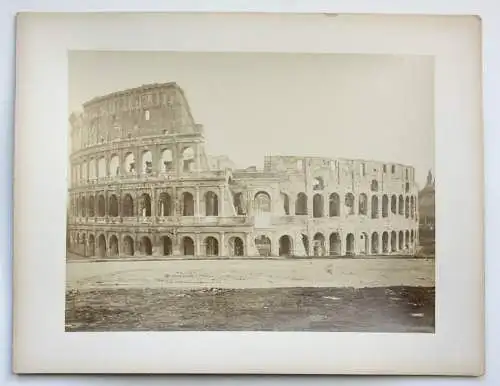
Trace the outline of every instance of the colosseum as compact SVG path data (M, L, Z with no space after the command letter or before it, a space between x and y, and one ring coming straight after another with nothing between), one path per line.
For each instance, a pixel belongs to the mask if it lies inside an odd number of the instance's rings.
M333 158L271 155L264 157L263 167L236 168L228 157L210 155L205 152L204 128L193 119L184 91L175 83L145 85L95 98L83 104L83 112L70 115L71 169L68 209L68 254L91 258L162 256L182 258L274 257L414 255L418 244L417 186L413 167L394 163Z

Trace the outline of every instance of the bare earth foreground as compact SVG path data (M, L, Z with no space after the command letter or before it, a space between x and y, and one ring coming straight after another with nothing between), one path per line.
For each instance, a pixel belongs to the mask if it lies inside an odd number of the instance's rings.
M191 330L308 331L434 332L435 318L434 305L434 260L423 259L371 258L369 259L195 260L71 262L67 264L66 331L187 331Z

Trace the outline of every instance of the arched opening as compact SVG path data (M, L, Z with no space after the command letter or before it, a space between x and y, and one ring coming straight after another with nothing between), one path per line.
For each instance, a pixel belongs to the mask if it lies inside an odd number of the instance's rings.
M388 212L389 202L388 197L387 195L383 195L382 198L382 217L388 217Z
M182 252L184 256L194 256L194 244L193 239L187 236L185 236L182 241Z
M124 173L129 174L137 173L136 172L135 157L133 153L127 153L125 157L123 171L124 169Z
M400 195L399 198L398 202L399 212L398 210L399 215L403 215L404 213L404 199L402 195Z
M219 205L217 196L214 192L210 191L205 194L204 200L205 198L205 212L206 216L218 216L218 205Z
M263 213L267 213L271 212L271 200L270 195L266 192L262 191L257 193L256 194L254 198L254 205L255 213L258 215Z
M140 212L142 217L150 217L151 215L151 199L149 195L150 194L144 193L141 195L140 202Z
M398 250L403 250L404 246L404 235L403 231L401 231L399 232L398 243Z
M411 196L410 205L410 212L411 218L414 218L415 212L415 203L414 196Z
M340 198L338 194L336 193L332 193L329 197L329 216L331 217L335 217L340 215Z
M326 255L325 244L325 238L323 234L318 232L314 235L313 242L313 255L316 256L324 256Z
M191 193L187 192L183 192L182 197L183 208L182 214L183 212L183 216L194 216L194 201L193 196Z
M396 195L392 195L391 198L391 211L393 214L397 214L397 199Z
M114 235L113 234L110 238L109 243L109 255L113 257L117 256L119 255L119 251L118 238Z
M100 157L98 161L98 178L103 178L107 176L106 167L106 161L104 157Z
M371 198L371 218L378 218L379 214L379 202L378 197L377 195L373 195Z
M346 213L350 215L354 214L354 195L351 193L347 193L345 197L345 199Z
M120 175L120 171L119 158L117 155L113 155L110 160L109 169L110 176L118 176Z
M391 252L393 252L397 251L397 233L394 231L392 231L391 234Z
M98 217L104 217L105 215L105 200L104 195L100 194L98 197Z
M246 214L246 206L245 206L243 194L240 192L233 194L233 204L235 208L237 216L238 215L242 215Z
M298 215L307 215L307 196L305 193L301 192L302 193L298 193L295 204L295 214Z
M93 157L89 162L89 179L95 179L96 177L96 161Z
M163 236L162 239L163 251L163 255L165 256L172 255L172 249L173 251L172 244L172 240L167 236Z
M133 256L134 254L134 242L131 236L125 236L123 239L123 244L122 253L127 256Z
M133 217L134 215L134 205L132 196L129 194L125 194L122 199L122 217Z
M370 250L369 249L369 237L367 233L361 233L360 238L360 246L359 250L360 254L364 255L368 255Z
M188 147L182 151L182 159L183 171L185 172L189 172L194 170L194 152L192 148Z
M159 215L164 217L165 216L171 216L172 205L172 201L170 196L168 193L162 192L159 197Z
M98 238L98 249L99 257L106 257L106 249L107 251L106 243L106 239L104 235L102 233Z
M324 209L323 195L316 193L313 197L313 217L317 218L322 217L323 217Z
M150 238L146 236L143 236L140 240L140 251L141 255L145 255L149 256L152 255L152 244Z
M95 238L93 234L91 234L89 235L88 244L88 255L91 256L95 256Z
M371 191L374 192L378 192L378 184L377 180L372 180L371 183Z
M355 239L353 234L351 233L349 233L346 238L346 255L350 255L351 256L355 254Z
M171 171L174 169L173 159L172 152L170 149L164 149L161 153L160 161L160 165L159 169L164 173Z
M409 218L409 197L407 196L405 200L405 217L408 218Z
M118 212L118 200L116 196L117 195L112 194L109 198L109 215L112 217L118 217L119 213Z
M411 243L412 247L414 243L414 237L415 239L414 233L413 229L412 231L411 229Z
M405 249L408 250L410 249L410 234L408 230L406 230L405 235Z
M363 193L359 195L359 201L358 210L360 215L367 215L367 195Z
M406 182L405 185L405 193L408 193L409 191L409 186L410 186L408 182Z
M379 236L377 232L373 232L371 238L371 253L374 255L379 254Z
M286 215L290 215L289 204L289 199L288 195L282 192L281 193L280 195L283 203L283 208L285 216Z
M271 240L267 237L263 235L259 237L255 238L255 244L260 256L262 256L267 257L271 255Z
M292 243L290 236L286 235L284 235L280 237L279 242L279 256L289 256L291 255L291 251Z
M313 190L323 190L324 188L324 181L322 177L315 177L313 181Z
M214 256L218 256L219 254L219 243L217 239L211 236L210 236L205 239L205 248L206 256L212 257Z
M141 162L142 168L141 172L144 174L151 174L152 172L152 153L148 150L147 150L142 153L142 157Z
M389 237L388 232L383 232L382 239L383 254L384 253L389 253Z
M239 237L231 237L228 242L230 256L243 256L244 254L244 245L243 240Z
M94 197L95 196L91 195L88 200L88 216L90 217L94 217L95 215L95 202Z
M329 238L330 255L334 255L337 256L341 254L341 239L339 234L337 233L332 233Z

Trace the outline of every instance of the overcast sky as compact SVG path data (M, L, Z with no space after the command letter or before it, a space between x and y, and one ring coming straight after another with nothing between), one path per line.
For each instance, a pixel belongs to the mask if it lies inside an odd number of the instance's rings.
M429 169L434 169L433 61L431 57L410 56L325 54L207 53L72 51L69 55L69 111L79 111L83 103L96 96L149 83L177 82L185 92L195 120L205 126L206 150L210 155L226 154L240 167L255 165L262 168L265 155L301 155L369 159L407 164L415 167L417 181L422 188Z

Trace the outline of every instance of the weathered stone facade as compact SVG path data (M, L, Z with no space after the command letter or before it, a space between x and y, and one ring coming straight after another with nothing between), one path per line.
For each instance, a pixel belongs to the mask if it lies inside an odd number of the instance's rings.
M71 186L69 190L69 252L85 256L218 256L222 257L243 256L413 255L418 242L417 188L412 167L372 161L311 157L265 156L263 171L252 167L243 170L235 168L227 157L210 157L204 152L204 127L195 123L183 92L175 83L149 85L93 99L85 104L83 114L71 114Z

